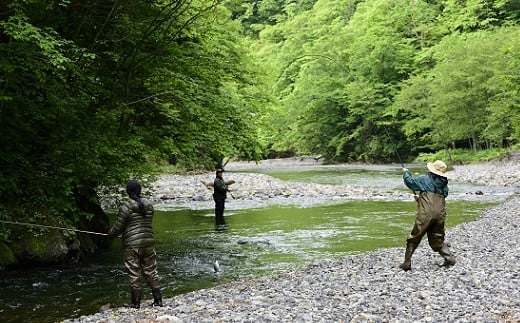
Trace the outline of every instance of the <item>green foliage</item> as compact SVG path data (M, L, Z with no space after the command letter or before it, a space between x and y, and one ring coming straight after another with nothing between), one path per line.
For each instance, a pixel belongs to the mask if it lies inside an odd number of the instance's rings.
M291 18L263 28L252 48L260 62L271 70L272 95L279 100L269 107L272 127L264 138L270 155L288 153L322 155L332 161L362 160L366 161L411 160L418 154L451 147L468 146L475 150L513 144L519 141L518 118L518 53L517 43L518 3L513 1L401 1L379 0L361 1L349 0L321 1L317 0L311 10L301 12Z
M409 80L396 99L394 107L396 115L406 115L407 120L403 127L406 135L418 138L424 143L429 143L430 150L451 146L455 148L467 142L474 151L480 148L502 147L504 141L519 142L518 126L520 106L518 99L520 88L517 73L511 72L519 69L519 44L516 40L520 35L520 29L516 27L506 27L498 30L476 32L462 35L456 34L445 38L437 45L430 49L431 55L437 63L433 68Z
M234 0L227 0L223 2L231 12L232 19L238 21L242 24L245 35L257 37L259 33L267 27L283 22L293 17L302 12L310 9L317 0Z
M240 37L240 25L229 20L229 11L214 1L137 2L133 1L100 1L87 5L80 1L24 1L12 0L0 4L0 144L0 202L2 213L8 218L50 223L57 217L66 224L77 224L84 214L78 210L78 197L85 194L92 199L91 190L98 187L124 183L130 177L141 177L155 169L157 164L169 159L185 169L213 167L225 156L240 156L257 160L261 151L255 137L259 107L265 99L257 80L255 64L250 60Z
M445 160L449 165L466 164L471 164L507 158L509 150L496 148L492 149L482 150L475 152L471 150L463 149L450 149L439 151L435 153L422 153L417 156L414 161L421 163L431 162L435 160Z
M282 151L294 151L298 154L319 154L336 161L357 160L394 159L398 150L407 151L406 147L399 143L403 137L399 130L400 123L393 120L384 110L391 105L392 98L398 90L399 82L407 78L413 70L414 55L421 46L429 42L423 32L421 42L410 41L434 18L435 11L424 11L425 5L406 7L405 2L383 1L356 4L356 1L317 1L312 10L302 13L288 21L266 29L260 35L261 45L257 55L262 62L267 56L277 78L273 82L273 93L281 99L275 119L284 121L272 149Z
M507 25L518 22L520 18L520 3L515 0L493 0L489 1L479 0L468 0L464 1L452 0L446 0L441 2L443 7L442 13L439 17L436 29L438 33L444 35L459 32L470 32Z
M78 208L79 196L97 204L93 189L124 183L130 177L140 178L171 162L170 171L215 168L225 156L248 159L291 154L320 154L330 161L392 161L411 160L419 154L450 148L469 147L475 155L482 148L509 147L520 142L520 87L519 3L513 0L426 1L384 0L278 0L218 1L188 0L149 2L124 0L116 2L103 0L86 5L81 1L8 0L0 3L0 218L75 225L87 215ZM9 233L2 230L1 237L7 240Z

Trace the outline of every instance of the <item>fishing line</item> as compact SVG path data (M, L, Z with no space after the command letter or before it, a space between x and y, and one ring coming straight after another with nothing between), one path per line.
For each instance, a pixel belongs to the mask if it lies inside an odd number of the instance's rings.
M46 225L28 223L0 220L0 223L12 224L16 225L31 226L49 229L56 229L66 231L71 231L97 235L108 236L108 234L104 233L80 230L76 229L59 227Z

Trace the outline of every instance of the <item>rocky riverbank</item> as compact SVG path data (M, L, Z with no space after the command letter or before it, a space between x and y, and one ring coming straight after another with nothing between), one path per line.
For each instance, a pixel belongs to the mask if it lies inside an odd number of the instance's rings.
M404 189L401 178L401 167L397 165L360 165L353 164L325 165L311 157L300 157L262 161L258 163L250 162L231 162L226 167L225 179L233 179L236 183L231 186L233 190L229 197L228 209L241 209L261 207L271 204L288 204L306 206L321 203L355 200L403 200L411 198L411 191ZM505 197L520 186L520 152L513 154L510 159L476 165L461 165L448 172L449 180L484 185L490 189L483 196L475 197L473 191L466 191L459 194L450 194L450 200L459 199L498 200ZM144 193L153 201L157 208L162 210L174 208L213 209L212 190L207 188L203 183L212 182L215 176L213 172L191 175L162 175L145 187ZM292 170L314 170L312 169L339 170L370 170L385 171L389 173L388 181L383 183L364 183L344 185L330 185L280 180L261 172ZM115 207L119 197L125 195L123 188L104 196L103 203L104 208ZM421 167L426 171L425 165L415 165Z
M449 268L439 267L443 259L429 249L427 242L422 243L413 256L411 272L405 272L397 267L403 257L404 247L379 250L365 254L347 257L340 261L317 264L287 273L222 285L214 288L187 293L164 301L164 307L154 308L147 305L149 301L139 310L123 308L109 309L66 322L520 322L520 237L519 233L520 197L518 193L520 174L518 154L512 160L468 166L457 166L449 175L452 179L476 182L488 185L509 186L511 194L500 205L488 210L476 221L462 224L447 231L447 240L457 258L457 264ZM160 178L154 185L157 200L166 201L168 196L175 200L189 187L201 186L203 195L207 195L206 188L199 182L208 180L207 173L195 176L174 178L179 185L172 187L162 183ZM282 192L286 191L285 200L301 191L290 185L265 177L265 181ZM269 196L254 191L242 193L241 199L270 200ZM304 192L321 192L323 187L309 184ZM390 196L403 193L376 191L369 194ZM250 177L238 178L239 172L232 174L238 182ZM240 166L229 164L228 170L238 170ZM345 194L353 190L351 186Z

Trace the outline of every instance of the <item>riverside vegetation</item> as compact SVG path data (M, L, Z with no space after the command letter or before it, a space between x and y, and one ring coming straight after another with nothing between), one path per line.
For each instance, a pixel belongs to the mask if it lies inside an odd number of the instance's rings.
M0 6L0 219L105 232L109 221L97 201L96 188L124 184L129 178L147 175L158 165L169 163L181 170L215 169L225 156L248 160L305 155L320 156L332 163L355 162L390 162L399 154L404 161L414 160L419 154L464 147L474 153L492 148L509 149L520 142L519 90L520 10L517 0L483 1L427 0L253 0L101 1L56 0L5 0ZM102 240L59 233L44 236L0 225L0 265L44 265L82 258L106 248Z

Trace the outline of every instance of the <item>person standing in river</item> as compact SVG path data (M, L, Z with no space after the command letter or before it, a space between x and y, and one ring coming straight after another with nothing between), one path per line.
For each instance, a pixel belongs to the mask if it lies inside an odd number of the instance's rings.
M223 178L223 174L224 170L221 168L216 169L216 176L214 180L213 187L214 191L213 196L215 203L215 214L216 226L219 227L225 226L224 213L225 205L225 201L227 197L227 192L230 190Z
M152 226L152 221L154 214L153 205L146 200L141 198L141 185L136 181L132 180L127 183L126 191L129 197L120 205L118 216L114 224L108 232L108 236L114 238L122 233L124 262L128 275L130 287L132 307L139 308L141 299L141 275L143 275L146 282L151 289L154 301L151 306L162 306L162 301L161 290L157 268L157 259L156 255L154 234Z
M447 169L446 164L442 161L438 160L433 163L427 163L428 174L415 177L410 173L408 169L403 168L403 179L406 186L415 192L418 190L419 194L416 198L418 205L415 223L413 228L407 240L404 262L399 267L405 271L411 270L411 258L413 253L420 243L424 235L427 234L428 241L432 250L439 253L444 259L442 266L450 266L455 264L455 258L444 241L445 237L445 226L446 210L445 199L448 195L448 180L445 173Z

